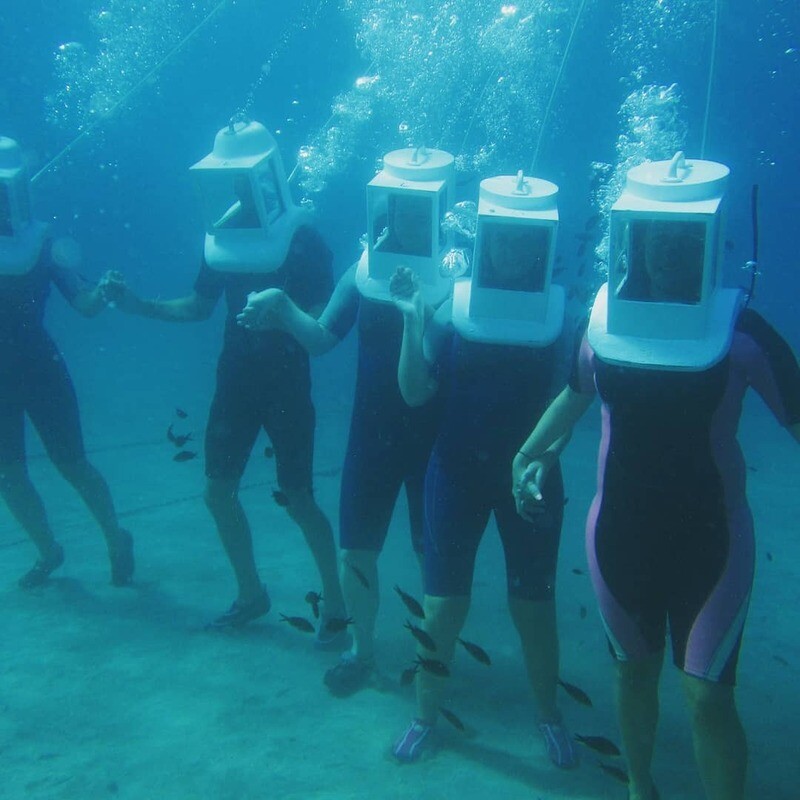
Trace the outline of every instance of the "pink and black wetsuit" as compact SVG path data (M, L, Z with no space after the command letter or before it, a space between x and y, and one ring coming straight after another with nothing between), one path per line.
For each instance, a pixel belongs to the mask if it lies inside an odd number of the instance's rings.
M714 367L695 373L614 366L603 361L591 350L585 335L576 353L570 385L575 392L599 394L602 401L602 435L598 460L598 489L586 523L586 550L594 587L612 650L618 659L637 660L663 649L668 622L675 664L689 675L733 685L741 638L748 607L754 572L753 522L745 491L746 468L736 436L745 390L752 385L784 427L800 421L800 368L788 344L756 313L748 309L740 314L729 354Z

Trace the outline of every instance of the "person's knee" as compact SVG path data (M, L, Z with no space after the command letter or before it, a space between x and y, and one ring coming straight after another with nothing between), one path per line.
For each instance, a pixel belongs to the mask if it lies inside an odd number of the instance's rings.
M297 524L302 525L318 519L324 516L322 511L318 505L311 490L307 488L299 489L287 489L282 491L288 501L286 505L286 510L289 515Z
M640 689L657 685L663 660L663 651L646 657L626 660L620 659L615 660L615 671L617 684L620 689Z
M695 724L706 725L719 721L726 720L736 713L733 687L719 684L692 676L685 676L684 685L691 715Z
M95 474L95 470L86 459L68 460L63 460L52 458L53 463L64 479L74 486L83 484Z

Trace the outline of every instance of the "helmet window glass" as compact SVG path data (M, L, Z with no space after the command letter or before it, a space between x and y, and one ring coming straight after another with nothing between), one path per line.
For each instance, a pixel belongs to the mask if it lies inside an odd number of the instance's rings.
M529 292L543 292L546 282L553 228L547 225L487 223L482 228L478 283L481 288Z
M429 196L404 194L389 194L385 215L379 212L374 215L373 230L373 247L376 251L411 256L432 257L432 228L433 198Z

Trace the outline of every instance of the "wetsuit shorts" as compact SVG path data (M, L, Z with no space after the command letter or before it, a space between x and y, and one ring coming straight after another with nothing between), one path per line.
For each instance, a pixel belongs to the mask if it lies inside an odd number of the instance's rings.
M508 595L517 599L542 602L553 597L559 544L563 517L564 495L561 472L558 464L551 470L543 487L544 511L531 523L518 516L508 480L508 464L494 460L481 463L442 458L434 449L427 471L425 483L425 594L439 597L470 596L475 562L480 541L493 510L505 556Z
M31 340L15 344L15 352L0 377L0 464L19 464L25 461L24 417L26 412L35 427L50 458L56 464L74 463L85 458L85 453L77 401L74 388L65 363L54 343L43 330Z
M284 490L312 489L315 411L310 394L310 384L307 368L302 362L286 364L285 374L273 374L268 370L259 370L258 364L248 360L227 358L223 355L218 366L216 391L211 406L205 439L206 472L207 478L221 480L239 480L243 474L251 451L262 428L267 432L274 450L278 485Z

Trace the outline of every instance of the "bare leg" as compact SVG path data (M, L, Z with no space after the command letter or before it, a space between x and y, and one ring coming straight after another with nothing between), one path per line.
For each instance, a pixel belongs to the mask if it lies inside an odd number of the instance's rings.
M559 646L556 623L555 601L551 600L538 602L509 598L509 605L512 617L520 638L529 680L538 706L540 722L560 722L561 718L556 699L559 664Z
M243 605L247 605L261 596L263 591L255 563L252 544L252 538L249 523L238 497L239 480L208 479L205 494L205 502L216 523L219 536L234 571L238 587L238 602Z
M79 494L102 529L110 555L115 553L128 543L125 536L121 534L115 509L108 485L97 469L86 460L82 459L76 462L66 463L55 463L58 470Z
M626 662L617 661L617 707L620 726L629 769L629 800L653 800L653 785L651 770L659 712L658 687L663 660L663 651L646 659Z
M446 664L452 661L456 641L463 627L469 610L470 600L469 596L449 597L436 597L425 595L424 600L425 621L422 628L431 636L437 648L433 653L422 647L418 646L418 655L424 658L433 658ZM418 718L432 726L436 721L441 700L448 678L438 677L421 668L416 677Z
M372 661L374 654L374 633L379 603L379 582L377 566L378 551L364 550L343 550L342 554L341 569L341 584L348 613L355 620L352 628L353 636L352 656L363 661ZM369 586L364 586L357 573L356 569L366 580Z
M684 685L690 709L695 755L707 797L711 800L743 800L747 765L747 746L745 733L736 708L733 687L720 685L692 676L684 675Z
M300 490L285 491L289 502L287 509L290 516L301 529L315 562L321 578L326 617L343 617L345 613L345 604L339 581L336 548L330 522L317 504L311 492L306 489Z
M41 558L46 559L55 547L55 540L47 518L42 499L31 482L25 465L20 463L0 467L0 492L13 516L26 532L38 550Z

